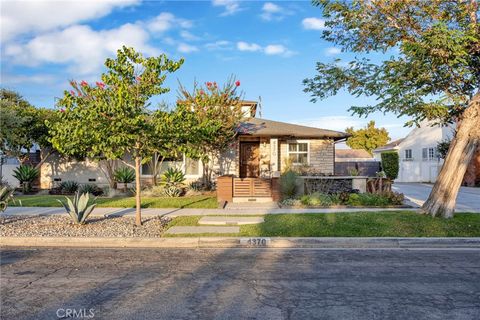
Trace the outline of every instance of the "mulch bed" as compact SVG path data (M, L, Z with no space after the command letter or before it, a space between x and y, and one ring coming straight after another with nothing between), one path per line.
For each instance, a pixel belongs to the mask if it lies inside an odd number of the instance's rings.
M92 217L87 220L85 225L78 225L74 224L69 216L50 215L48 216L4 216L0 217L0 236L5 237L161 237L166 229L166 226L171 219L162 217L149 217L143 218L143 225L139 227L135 225L135 217L129 217L112 216L108 217Z

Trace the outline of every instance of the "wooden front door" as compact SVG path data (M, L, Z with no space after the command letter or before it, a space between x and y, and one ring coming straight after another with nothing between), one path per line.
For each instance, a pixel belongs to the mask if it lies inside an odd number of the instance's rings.
M240 178L255 178L259 177L260 171L260 161L259 142L240 142Z

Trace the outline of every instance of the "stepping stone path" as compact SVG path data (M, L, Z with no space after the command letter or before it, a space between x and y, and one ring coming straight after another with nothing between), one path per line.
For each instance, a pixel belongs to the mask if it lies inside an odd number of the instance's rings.
M236 226L221 227L215 226L173 226L165 232L168 234L201 234L205 233L212 234L219 234L236 233L240 233L240 227Z
M240 217L218 216L205 216L200 219L198 223L204 225L238 225L257 224L265 222L263 217Z

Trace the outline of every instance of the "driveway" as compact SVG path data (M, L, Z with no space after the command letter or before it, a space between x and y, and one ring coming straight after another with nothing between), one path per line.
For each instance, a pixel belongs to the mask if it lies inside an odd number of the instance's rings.
M423 205L430 193L433 186L432 184L420 183L395 183L393 186L393 190L405 194L406 198L415 204L419 206ZM456 211L471 212L480 212L480 188L465 187L461 187L457 198Z
M19 250L10 249L1 251L1 319L49 319L68 318L66 312L76 310L77 318L96 319L363 319L477 319L480 312L480 250L457 250L391 250L225 249L195 250L99 249L58 249Z

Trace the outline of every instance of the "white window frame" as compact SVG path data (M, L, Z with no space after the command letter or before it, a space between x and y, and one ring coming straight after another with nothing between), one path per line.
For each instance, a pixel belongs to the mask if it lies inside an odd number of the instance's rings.
M427 149L428 157L429 160L435 160L436 158L436 151L434 147L431 147ZM431 152L433 153L430 153Z
M290 152L289 144L293 144L306 143L307 145L307 165L310 165L310 140L288 140L287 143L286 147L287 153L287 158L290 159L290 154L295 154L304 153L306 152ZM291 163L294 165L305 165L302 163Z

